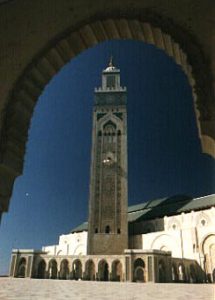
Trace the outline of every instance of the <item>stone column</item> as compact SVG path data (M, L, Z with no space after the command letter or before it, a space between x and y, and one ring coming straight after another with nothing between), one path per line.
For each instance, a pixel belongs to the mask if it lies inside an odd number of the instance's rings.
M148 280L149 282L153 282L155 281L154 266L154 257L152 256L148 256Z
M57 265L57 278L55 279L60 279L60 265L61 264Z
M166 266L167 270L166 275L166 282L172 282L172 266L171 257L169 256L167 256L166 261Z
M25 277L29 277L30 278L32 277L33 261L33 255L29 255L26 260L27 260L26 267Z
M46 264L45 273L45 279L49 279L49 263L47 260Z
M131 281L133 280L132 271L131 260L131 256L127 255L125 257L125 281Z
M154 282L158 282L158 257L156 256L154 256Z
M17 258L17 255L15 254L11 256L10 269L10 271L9 276L11 277L15 277L16 273L15 275L16 268Z

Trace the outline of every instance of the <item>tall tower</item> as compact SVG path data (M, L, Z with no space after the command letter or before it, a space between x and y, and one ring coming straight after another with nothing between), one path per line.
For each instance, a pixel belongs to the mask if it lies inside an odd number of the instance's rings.
M92 144L91 169L90 189L89 210L88 245L88 254L122 254L124 250L128 247L127 201L127 121L126 98L126 88L120 86L120 70L114 67L111 59L108 67L102 73L102 86L95 90L95 97L93 117Z

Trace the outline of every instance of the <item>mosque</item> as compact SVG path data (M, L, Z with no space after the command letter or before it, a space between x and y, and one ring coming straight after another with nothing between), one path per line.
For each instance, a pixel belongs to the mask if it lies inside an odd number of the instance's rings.
M120 70L114 66L111 59L108 67L102 72L102 86L95 89L95 96L93 112L91 167L89 205L89 216L88 221L81 224L68 234L59 236L59 245L45 246L41 250L25 249L13 249L11 257L10 272L10 277L19 277L61 279L111 281L154 282L215 282L215 194L195 199L182 195L159 199L128 207L127 180L127 125L126 88L120 85Z

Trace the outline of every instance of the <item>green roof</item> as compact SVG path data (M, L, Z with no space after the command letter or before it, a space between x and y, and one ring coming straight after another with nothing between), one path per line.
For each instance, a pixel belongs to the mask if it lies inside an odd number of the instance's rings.
M156 218L161 218L165 216L169 216L179 214L183 212L188 212L192 210L196 210L205 209L215 205L215 194L202 197L193 199L189 196L179 195L171 197L163 198L150 201L135 205L129 206L128 209L128 222L131 223L135 222L139 222ZM71 233L84 231L88 231L88 222L84 222L72 230Z
M76 227L71 231L71 233L84 231L88 231L88 222L85 222Z

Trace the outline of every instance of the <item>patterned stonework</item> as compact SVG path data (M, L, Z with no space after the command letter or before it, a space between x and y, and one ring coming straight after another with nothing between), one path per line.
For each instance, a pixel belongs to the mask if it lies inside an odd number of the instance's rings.
M93 139L91 169L90 200L89 209L89 225L88 248L88 254L95 254L100 253L109 254L113 254L122 253L127 246L127 213L123 213L127 211L127 176L122 176L127 173L127 146L126 101L126 92L125 88L120 87L120 73L118 69L114 68L113 74L106 69L102 75L102 87L95 91L95 99L93 123ZM109 75L113 77L113 85L111 89L106 85L108 81L105 77Z

